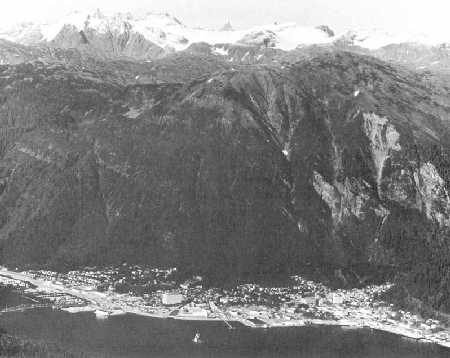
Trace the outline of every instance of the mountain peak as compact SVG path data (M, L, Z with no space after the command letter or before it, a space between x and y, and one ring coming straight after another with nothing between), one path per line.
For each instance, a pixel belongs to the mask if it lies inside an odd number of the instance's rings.
M224 24L220 30L221 31L232 31L234 30L229 20L226 24Z
M334 37L335 35L335 33L329 26L325 25L319 25L321 26L317 26L317 30L318 29L324 32L330 37Z

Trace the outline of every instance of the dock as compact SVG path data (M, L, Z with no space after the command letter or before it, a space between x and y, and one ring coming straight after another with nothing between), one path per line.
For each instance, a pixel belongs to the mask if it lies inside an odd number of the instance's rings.
M229 329L234 329L234 327L230 324L229 320L224 312L223 312L214 304L215 303L211 301L210 300L209 305L212 311L216 313L222 321L226 324Z
M1 310L0 309L0 314L6 313L17 312L23 312L27 310L29 310L41 308L51 308L54 306L50 304L30 304L28 305L22 305L10 307L7 307Z

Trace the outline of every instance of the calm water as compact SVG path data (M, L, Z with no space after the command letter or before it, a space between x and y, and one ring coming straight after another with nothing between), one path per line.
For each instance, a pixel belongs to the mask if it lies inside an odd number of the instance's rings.
M360 330L345 330L335 327L284 328L263 330L240 327L230 331L222 323L200 322L189 322L154 319L133 315L117 316L104 320L97 320L93 314L87 313L74 314L48 309L38 309L20 313L12 313L0 316L0 324L10 333L53 342L68 350L79 351L102 357L177 357L181 358L198 357L247 357L269 358L280 357L337 358L366 357L381 358L450 357L450 350L429 344L419 344L414 341L389 334L364 329ZM205 343L201 345L194 345L191 341L197 329ZM12 296L8 298L10 306Z
M0 309L3 309L7 307L12 307L17 306L23 304L32 304L31 300L19 295L13 291L2 287L0 285Z

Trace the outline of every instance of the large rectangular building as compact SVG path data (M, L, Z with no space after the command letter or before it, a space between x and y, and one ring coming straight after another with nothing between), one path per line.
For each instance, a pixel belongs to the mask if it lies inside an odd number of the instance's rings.
M170 306L171 305L176 305L180 304L184 301L184 297L182 294L176 293L163 293L161 296L162 304Z

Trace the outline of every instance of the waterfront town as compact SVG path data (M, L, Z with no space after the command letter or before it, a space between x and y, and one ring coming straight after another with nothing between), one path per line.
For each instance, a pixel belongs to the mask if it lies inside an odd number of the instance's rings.
M445 319L432 319L402 310L383 300L383 294L391 288L393 284L373 285L362 288L346 289L332 289L322 284L297 276L290 277L290 283L284 287L267 287L256 284L242 284L229 289L204 287L202 277L195 276L180 283L173 278L177 276L176 269L150 269L125 265L99 270L92 268L64 273L58 273L50 271L23 271L11 270L4 267L0 269L0 285L17 290L36 303L16 308L22 310L45 306L73 313L90 311L99 319L107 319L111 316L129 313L160 318L187 320L212 320L221 321L231 329L241 324L254 328L261 328L318 325L338 325L345 329L360 328L367 328L385 331L426 342L431 342L450 347L450 321Z

